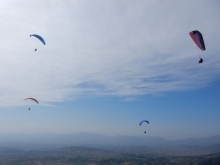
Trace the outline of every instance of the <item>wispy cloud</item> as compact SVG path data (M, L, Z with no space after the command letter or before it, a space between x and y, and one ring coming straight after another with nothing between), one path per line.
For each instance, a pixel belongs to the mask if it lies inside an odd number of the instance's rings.
M0 106L16 106L25 104L24 97L35 97L45 104L56 102L61 102L87 96L90 97L94 96L111 95L119 97L124 97L126 101L133 99L137 96L149 94L160 94L169 91L180 91L197 89L209 85L219 74L219 50L220 36L219 9L217 1L209 2L194 1L189 3L182 1L175 2L171 1L124 1L58 1L22 1L18 2L13 0L0 2L0 17L2 22L0 32L2 38L0 42L0 78ZM203 33L207 50L203 52L199 50L188 35L190 30L199 30ZM28 37L33 33L40 34L45 38L47 45L42 45L37 39ZM196 64L201 56L205 59L203 65ZM38 52L33 50L38 47Z

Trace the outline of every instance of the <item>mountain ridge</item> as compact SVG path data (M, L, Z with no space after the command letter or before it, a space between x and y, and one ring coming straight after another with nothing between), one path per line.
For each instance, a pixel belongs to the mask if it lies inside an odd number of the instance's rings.
M0 143L7 142L33 143L63 144L72 145L81 145L86 146L86 145L90 146L95 145L99 146L103 145L120 146L131 146L133 145L138 146L143 145L151 147L164 146L176 146L185 145L206 146L220 144L220 135L198 138L190 138L174 140L171 140L160 137L154 136L131 136L123 135L109 136L95 133L81 132L77 132L79 133L65 134L53 134L49 133L45 134L18 134L12 133L4 134L0 134Z

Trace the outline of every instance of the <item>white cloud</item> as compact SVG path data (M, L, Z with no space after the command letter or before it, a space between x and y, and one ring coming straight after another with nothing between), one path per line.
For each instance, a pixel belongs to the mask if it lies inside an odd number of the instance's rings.
M105 1L101 0L91 1L87 0L71 1L46 1L42 0L30 1L18 1L13 0L0 2L0 15L1 25L0 34L2 38L0 42L0 78L0 106L16 106L26 104L23 100L27 97L36 97L41 103L59 102L70 100L83 96L111 95L125 98L125 100L134 99L137 95L158 94L170 91L194 90L208 85L218 76L220 58L218 54L219 50L218 44L220 40L219 8L218 1L207 2L195 1L189 3L184 1L175 2L171 1L121 1ZM200 30L204 37L207 51L203 52L198 49L188 34L192 30ZM28 36L33 33L40 34L46 39L46 46L42 45L37 39ZM201 56L205 59L202 65L196 64ZM38 52L33 51L37 46Z

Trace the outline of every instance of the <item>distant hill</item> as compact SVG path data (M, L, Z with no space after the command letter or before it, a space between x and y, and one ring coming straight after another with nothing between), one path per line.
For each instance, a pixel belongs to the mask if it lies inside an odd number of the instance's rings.
M184 145L204 145L202 146L207 145L211 145L220 144L220 135L216 135L216 136L207 137L203 138L191 138L179 140L173 140L172 142L173 144Z
M74 152L78 151L76 152L82 152L89 151L90 152L99 151L99 149L94 148L90 147L78 146L73 146L69 147L64 147L59 149L59 151L63 151Z
M90 133L82 132L83 133L63 134L37 134L39 135L31 134L0 134L0 143L11 142L32 143L36 143L59 144L66 144L87 146L94 145L109 145L118 146L141 145L145 145L150 147L165 146L169 146L173 145L177 146L182 145L187 145L204 146L220 144L220 135L213 136L204 138L192 138L177 140L168 140L160 137L146 136L108 136L94 133Z
M22 151L18 149L17 148L5 147L0 147L0 153L4 152L5 153L18 152Z

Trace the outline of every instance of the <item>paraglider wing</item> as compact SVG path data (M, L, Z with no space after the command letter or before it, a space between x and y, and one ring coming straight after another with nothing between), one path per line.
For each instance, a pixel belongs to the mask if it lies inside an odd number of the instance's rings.
M140 126L141 126L143 122L147 122L149 125L149 121L145 120L144 120L140 122L139 125Z
M189 34L193 40L200 49L204 51L205 50L206 50L204 42L203 37L201 33L198 31L196 30L189 33Z
M38 101L36 99L32 98L26 98L25 100L29 99L35 101L38 105Z
M30 37L33 36L37 38L45 45L46 45L46 44L43 38L39 35L35 34L31 34Z

